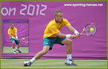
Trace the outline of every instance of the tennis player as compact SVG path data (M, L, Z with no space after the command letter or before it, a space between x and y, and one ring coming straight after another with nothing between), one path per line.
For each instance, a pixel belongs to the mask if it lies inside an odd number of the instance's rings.
M51 21L49 23L46 28L44 32L44 34L43 39L44 37L43 49L39 52L30 60L26 62L24 62L24 66L30 66L33 62L38 60L39 59L44 55L47 53L48 53L48 51L53 49L53 45L55 44L66 45L67 47L66 46L67 59L65 63L66 65L75 66L77 65L73 62L72 57L72 40L68 38L74 38L72 39L80 37L80 35L78 31L72 27L70 23L69 23L67 19L63 18L63 14L62 11L58 10L55 12L55 19L54 19ZM68 34L64 34L59 31L61 30L63 26L65 26L72 32L76 34L74 35Z
M8 29L8 34L12 43L13 52L15 55L17 50L19 53L21 53L21 50L19 50L20 46L20 45L17 34L17 29L18 28L14 27L14 23L9 24L12 26ZM15 50L15 42L18 46Z

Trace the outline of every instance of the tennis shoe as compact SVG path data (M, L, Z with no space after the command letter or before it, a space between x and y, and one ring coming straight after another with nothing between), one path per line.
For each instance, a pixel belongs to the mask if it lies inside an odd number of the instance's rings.
M76 66L78 65L74 63L72 59L70 59L66 61L65 64L65 65L70 66Z
M31 66L31 62L27 61L29 62L24 62L24 66Z

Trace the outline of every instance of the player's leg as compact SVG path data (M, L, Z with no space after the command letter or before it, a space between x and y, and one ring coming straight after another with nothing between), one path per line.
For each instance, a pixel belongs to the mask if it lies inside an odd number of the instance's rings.
M18 48L20 48L20 44L19 40L15 40L16 45L17 43L17 47L16 52L17 50L20 54L21 52L22 51Z
M63 38L57 37L57 38L55 43L63 45L65 44L67 46L66 49L67 55L70 55L66 57L68 58L66 59L72 59L71 55L72 51L72 40Z
M34 62L39 59L49 51L50 47L51 46L44 46L42 50L35 55L30 61L26 62L24 62L24 66L29 66Z
M72 40L68 39L66 39L61 42L61 43L66 45L66 50L67 54L71 54L72 52ZM71 56L70 59L72 59Z
M16 54L15 43L15 41L12 42L13 53Z
M50 50L51 50L56 39L57 38L52 38L48 37L44 39L43 48L40 52L37 53L34 58L37 60L39 59ZM31 61L32 61L32 60L31 59Z
M49 51L50 47L51 46L46 46L42 49L44 50L42 50L35 55L35 59L38 60L39 59Z
M10 39L12 43L13 53L16 54L15 44L15 40L12 38Z
M22 51L18 48L20 48L20 44L16 44L18 45L16 51L19 51L17 52L22 53Z
M51 50L56 39L57 38L52 38L48 37L44 39L43 48L40 52L39 52L28 62L24 62L24 66L30 66L34 61L39 59L44 55L50 50Z
M68 39L64 39L61 43L66 45L67 58L66 62L64 63L67 65L71 65L75 66L77 65L73 62L72 57L72 40Z
M17 44L17 48L19 49L20 48L20 44Z

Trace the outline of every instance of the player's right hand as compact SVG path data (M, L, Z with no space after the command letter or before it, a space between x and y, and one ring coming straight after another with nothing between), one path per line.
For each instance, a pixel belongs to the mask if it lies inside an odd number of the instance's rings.
M77 37L80 37L82 35L79 33L78 32Z

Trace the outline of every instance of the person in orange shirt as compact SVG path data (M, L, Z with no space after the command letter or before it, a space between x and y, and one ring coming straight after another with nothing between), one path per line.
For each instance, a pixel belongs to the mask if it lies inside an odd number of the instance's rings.
M13 52L15 55L17 50L19 53L21 53L21 50L19 50L20 46L20 42L19 42L17 34L17 28L13 26L15 25L13 23L9 24L12 26L8 29L8 34L12 43L13 51ZM18 46L16 50L15 48L15 42Z
M62 11L58 10L55 12L55 19L51 21L50 21L45 30L44 33L43 40L44 38L43 49L34 56L30 61L24 62L24 66L29 66L35 61L39 59L44 55L50 50L52 50L54 44L66 45L67 46L66 49L67 55L67 59L65 63L66 65L75 66L77 65L72 61L72 53L71 55L72 49L72 40L68 38L73 38L74 39L80 37L80 33L75 29L74 29L68 21L67 19L63 18L63 14ZM63 26L66 26L70 31L75 33L75 35L68 34L64 34L59 31L61 30Z

